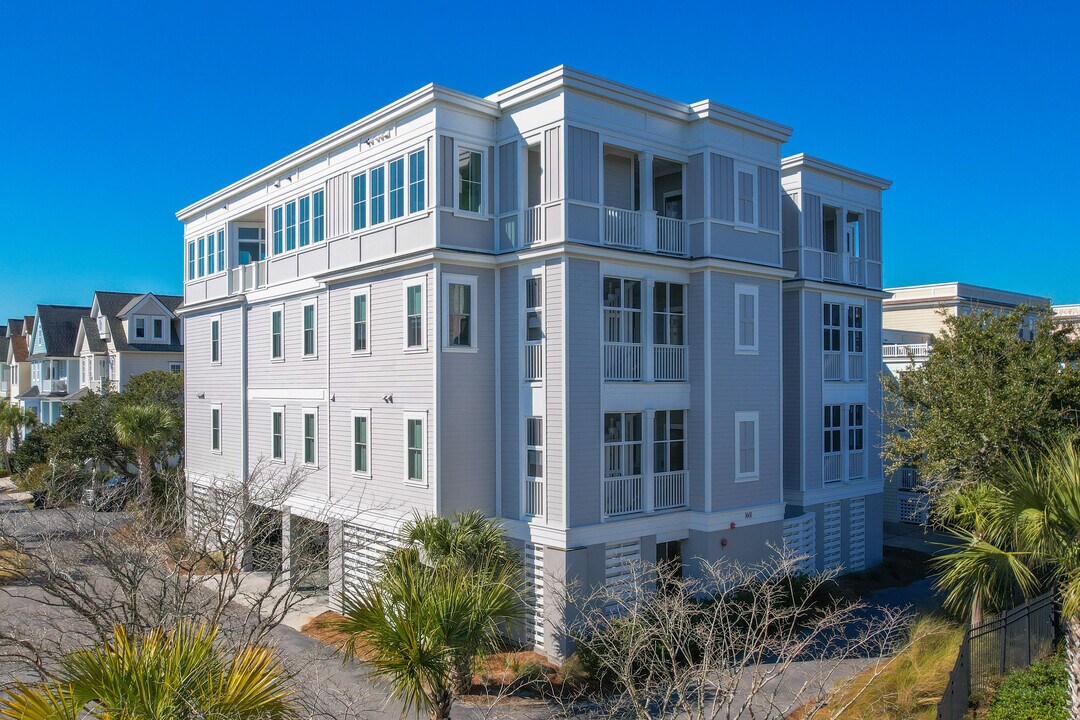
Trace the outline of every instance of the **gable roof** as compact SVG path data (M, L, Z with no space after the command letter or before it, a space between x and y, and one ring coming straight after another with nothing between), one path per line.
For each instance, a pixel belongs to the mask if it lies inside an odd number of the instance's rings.
M11 338L4 336L0 336L0 363L6 363L7 361Z
M24 319L20 318L10 318L7 320L7 324L9 331L9 337L23 333Z
M174 314L183 300L182 296L160 295L153 293L129 293L102 291L95 291L93 308L100 315L105 316L109 326L109 339L101 338L93 321L93 336L97 336L101 341L103 348L100 352L107 352L107 343L111 343L116 352L152 352L179 353L183 351L180 339L180 325ZM161 305L174 316L168 319L172 330L170 343L166 344L159 342L129 343L122 319L149 297ZM86 330L87 343L91 342L91 334ZM91 345L92 352L99 352Z
M44 338L45 348L45 353L35 354L33 358L52 357L74 357L75 345L81 318L89 316L91 308L79 306L39 305L37 316L40 327L35 330L35 335L39 330Z
M26 362L29 356L28 345L26 336L22 335L15 335L10 338L10 343L11 353L15 362Z
M83 317L81 321L79 336L85 343L90 352L97 354L107 352L107 344L101 337L98 331L97 323L90 317ZM78 349L78 342L75 347Z

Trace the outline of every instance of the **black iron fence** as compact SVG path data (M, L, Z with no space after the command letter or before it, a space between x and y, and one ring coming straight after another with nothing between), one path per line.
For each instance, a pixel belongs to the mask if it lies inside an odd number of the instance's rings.
M968 713L971 692L984 689L992 682L1013 670L1024 668L1051 653L1057 637L1056 609L1052 594L1048 593L1030 600L977 626L970 626L962 642L958 656L943 697L938 706L938 720L961 720Z

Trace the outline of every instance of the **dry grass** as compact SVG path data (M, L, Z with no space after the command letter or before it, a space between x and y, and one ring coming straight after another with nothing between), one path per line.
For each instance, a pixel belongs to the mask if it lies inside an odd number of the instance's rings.
M10 581L21 577L25 572L31 568L31 558L6 544L0 542L0 583Z
M836 720L859 720L865 718L880 720L934 720L937 716L937 705L947 684L958 653L963 631L960 627L936 616L919 619L911 629L911 645L892 660L879 676L870 681L874 669L868 669L846 684L829 704L830 708L838 708L851 701L851 706ZM868 681L868 685L859 697L851 699ZM796 713L791 719L802 717L801 713Z

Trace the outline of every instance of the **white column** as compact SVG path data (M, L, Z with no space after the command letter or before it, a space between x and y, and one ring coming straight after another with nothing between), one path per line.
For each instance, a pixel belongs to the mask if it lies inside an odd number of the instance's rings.
M653 325L654 320L653 311L655 279L646 279L643 285L642 310L643 315L642 330L642 380L650 382L654 381L655 368L654 370Z
M652 443L654 435L655 415L655 409L648 409L643 412L642 433L642 455L643 491L644 495L643 508L646 513L653 512L654 504L653 489L654 460Z
M647 151L640 154L640 185L639 189L640 201L640 233L642 249L647 252L655 252L657 248L656 212L654 207L653 188L653 156L651 152Z

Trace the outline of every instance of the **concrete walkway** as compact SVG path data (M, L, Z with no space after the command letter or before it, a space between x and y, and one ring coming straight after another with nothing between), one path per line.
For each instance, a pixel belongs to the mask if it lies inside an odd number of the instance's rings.
M883 544L888 546L917 551L931 555L936 555L948 550L948 546L955 544L956 540L952 536L936 532L924 526L905 523L894 523L884 522Z

